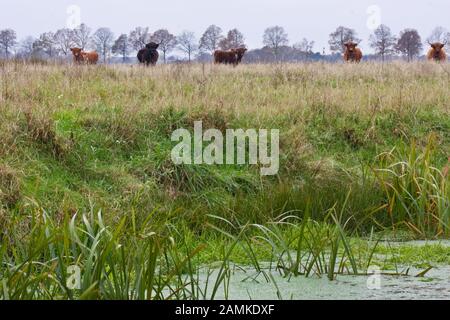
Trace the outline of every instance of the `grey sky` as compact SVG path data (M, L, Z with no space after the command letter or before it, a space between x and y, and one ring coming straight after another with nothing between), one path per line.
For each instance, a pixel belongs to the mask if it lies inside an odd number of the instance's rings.
M376 5L381 9L381 22L391 27L396 34L405 27L413 27L418 29L424 40L438 24L450 30L450 0L424 0L420 1L400 0L315 0L311 1L289 0L227 0L222 2L207 0L176 0L160 1L136 0L1 0L0 9L0 29L11 28L16 30L20 39L30 35L36 36L40 33L64 27L68 18L67 7L74 4L80 7L82 21L94 29L103 26L110 27L116 34L127 33L136 26L148 26L153 31L159 28L166 28L176 35L183 30L194 31L198 39L209 24L216 24L226 31L235 27L243 32L250 48L261 47L263 30L270 25L282 25L288 33L291 45L305 37L316 42L315 51L321 51L324 46L328 52L328 36L337 26L342 25L354 28L363 40L362 48L368 50L368 37L372 31L366 26L370 15L366 12L369 6ZM227 4L220 7L219 3Z

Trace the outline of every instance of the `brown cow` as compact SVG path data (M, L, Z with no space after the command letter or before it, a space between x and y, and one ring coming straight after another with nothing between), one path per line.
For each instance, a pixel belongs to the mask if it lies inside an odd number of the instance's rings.
M227 51L221 50L216 50L214 53L214 60L215 64L230 64L237 65L237 56L236 52L232 49Z
M362 59L363 55L361 50L358 47L357 49L358 43L355 43L352 41L345 43L345 47L344 57L344 61L349 62L354 62L359 63Z
M241 62L244 55L247 50L246 48L234 48L226 51L224 50L216 50L214 53L214 62L217 64L231 64L235 66L236 66Z
M77 64L92 64L94 65L98 63L99 57L98 53L94 51L92 52L86 52L79 48L72 48L70 49L74 57L74 62Z
M431 48L429 51L427 56L429 61L431 61L442 62L447 61L447 56L444 49L446 43L439 43L441 42L431 43L429 41Z
M237 56L237 64L241 63L242 59L247 51L247 48L243 47L239 48L238 48L234 50L236 52Z

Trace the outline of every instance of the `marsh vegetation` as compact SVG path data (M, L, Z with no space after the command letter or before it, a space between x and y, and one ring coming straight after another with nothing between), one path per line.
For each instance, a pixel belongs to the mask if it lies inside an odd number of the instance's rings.
M0 131L0 299L198 299L227 298L231 276L238 266L244 266L276 288L275 270L283 279L301 277L334 280L341 275L365 275L373 263L396 274L406 273L408 265L426 270L429 264L450 264L448 247L411 249L414 253L379 244L382 240L447 239L450 235L449 155L450 151L450 72L448 66L429 63L299 64L246 65L236 68L208 65L164 65L150 69L133 66L72 66L41 63L1 62ZM201 166L175 165L170 160L172 132L179 128L192 129L196 120L202 120L204 126L224 131L228 128L271 128L280 130L280 172L274 177L260 177L258 166L242 165ZM82 269L80 289L72 290L67 287L67 268L74 265ZM279 298L290 298L278 287ZM420 262L411 258L426 255Z

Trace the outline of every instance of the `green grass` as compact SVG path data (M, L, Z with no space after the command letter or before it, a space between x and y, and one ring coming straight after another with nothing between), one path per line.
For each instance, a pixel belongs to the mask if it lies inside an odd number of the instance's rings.
M364 273L371 261L391 266L395 263L421 264L408 250L385 252L376 245L378 232L390 232L396 237L406 232L413 239L449 238L449 189L450 121L448 104L450 79L440 66L426 63L341 65L317 64L271 66L263 65L228 68L217 66L161 66L150 69L131 67L78 67L59 65L28 65L17 62L4 65L1 76L0 116L0 299L141 299L212 298L229 277L233 263L250 265L261 273L261 262L270 262L286 276L326 276L331 280L341 273ZM204 128L263 128L280 130L280 171L277 176L261 178L257 166L175 166L170 160L172 132L178 128L192 129L196 120L202 120ZM65 269L74 263L84 269L82 290L75 292L65 289ZM222 260L215 288L202 288L198 279L198 270ZM445 253L432 249L429 260L447 263ZM387 258L380 261L377 254L386 254Z

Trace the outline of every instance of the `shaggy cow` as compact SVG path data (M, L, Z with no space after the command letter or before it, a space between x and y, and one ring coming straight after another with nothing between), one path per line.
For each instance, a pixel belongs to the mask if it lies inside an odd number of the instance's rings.
M361 49L357 48L358 44L351 41L345 44L344 61L349 62L354 62L359 63L362 59L363 55Z
M79 48L72 48L70 49L72 53L74 58L74 62L77 64L92 64L94 65L98 63L99 57L98 53L94 51L90 52L86 52Z
M246 48L238 48L236 49L231 49L227 51L221 50L216 50L214 53L214 62L217 64L231 64L235 66L239 64L241 62L244 55L247 50Z
M214 62L217 64L231 64L236 65L237 63L237 56L234 50L225 51L223 50L216 50L214 53Z
M147 65L147 66L151 65L155 66L159 58L159 54L157 50L159 46L160 45L153 42L152 42L148 44L147 44L145 48L141 49L138 53L137 57L140 63Z
M443 62L447 60L447 56L445 52L444 48L446 44L444 43L437 42L435 43L429 43L431 47L431 48L428 53L428 60L433 61L439 62Z
M236 52L237 56L237 64L241 63L242 59L247 51L247 48L241 47L243 48L238 48L234 50Z

